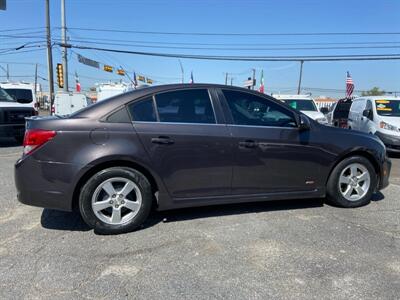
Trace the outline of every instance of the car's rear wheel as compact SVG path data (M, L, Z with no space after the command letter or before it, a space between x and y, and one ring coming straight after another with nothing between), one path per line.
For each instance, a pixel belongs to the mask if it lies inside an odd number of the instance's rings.
M145 176L139 172L133 169L124 167L113 167L102 170L91 177L86 183L81 190L79 201L79 208L82 216L85 221L90 227L94 228L96 232L104 234L113 234L127 232L135 230L145 221L149 214L152 203L152 198L151 185Z
M373 193L377 184L377 176L373 166L369 160L360 156L353 156L345 159L336 166L330 175L327 186L327 200L332 204L347 208L363 206L369 203Z

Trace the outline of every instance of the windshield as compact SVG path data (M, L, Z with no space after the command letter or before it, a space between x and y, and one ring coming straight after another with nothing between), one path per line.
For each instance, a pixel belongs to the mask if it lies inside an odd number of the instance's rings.
M31 103L33 99L32 91L29 89L21 89L9 88L5 88L6 92L12 96L15 100L24 100L23 103Z
M376 108L378 115L385 116L394 116L399 117L400 115L400 100L387 100L381 99L383 100L376 100L375 102Z
M0 101L5 102L15 102L15 101L4 89L0 88Z
M284 99L283 101L287 104L293 108L297 110L304 111L317 111L317 109L314 103L314 101L306 99Z

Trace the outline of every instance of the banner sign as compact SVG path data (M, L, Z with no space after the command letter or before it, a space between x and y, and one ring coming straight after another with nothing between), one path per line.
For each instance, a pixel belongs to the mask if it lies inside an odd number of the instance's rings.
M78 61L83 64L96 68L100 68L99 62L92 60L83 56L79 54L77 55L78 57Z
M149 78L146 78L146 82L149 84L153 84L153 80Z
M117 74L123 76L125 75L125 70L121 69L117 69Z

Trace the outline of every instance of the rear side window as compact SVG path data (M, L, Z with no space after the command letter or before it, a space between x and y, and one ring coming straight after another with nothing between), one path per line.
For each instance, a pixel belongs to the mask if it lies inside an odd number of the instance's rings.
M155 122L158 120L157 119L153 103L153 99L152 97L148 97L148 98L135 102L132 103L128 105L128 109L130 113L133 120L134 121L140 121Z
M216 123L214 114L209 94L207 89L192 89L188 90L184 90L162 93L155 96L160 122L189 123Z

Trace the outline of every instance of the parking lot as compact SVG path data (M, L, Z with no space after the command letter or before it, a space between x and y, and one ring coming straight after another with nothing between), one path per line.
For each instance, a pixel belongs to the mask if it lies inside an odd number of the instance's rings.
M13 165L23 150L11 140L1 139L0 144L0 237L0 299L46 299L114 299L127 298L150 299L217 299L221 298L260 299L398 299L400 294L400 157L393 157L391 185L380 194L375 195L374 200L370 205L356 209L343 209L326 205L318 200L285 201L210 207L179 210L159 213L154 211L142 230L127 234L114 236L97 235L87 227L76 213L60 212L26 206L17 202L13 179Z

